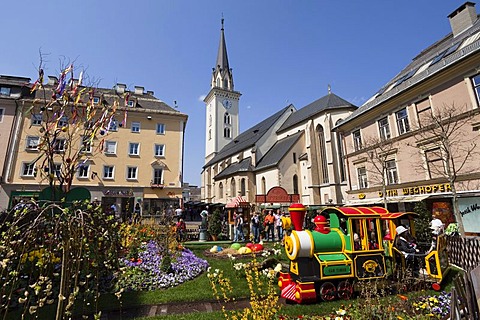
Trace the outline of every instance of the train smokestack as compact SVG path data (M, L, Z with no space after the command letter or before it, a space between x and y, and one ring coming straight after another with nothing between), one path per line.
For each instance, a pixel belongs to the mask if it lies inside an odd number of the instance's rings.
M290 213L292 223L296 231L300 231L303 230L303 224L306 212L306 209L304 205L299 203L294 203L288 209Z

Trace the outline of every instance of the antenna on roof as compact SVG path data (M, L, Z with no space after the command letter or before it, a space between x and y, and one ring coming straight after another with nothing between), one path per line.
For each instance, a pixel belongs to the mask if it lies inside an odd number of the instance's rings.
M174 108L178 108L177 102L178 101L174 100Z
M332 85L328 84L328 94L331 94L331 86Z
M224 30L224 24L223 11L222 13L222 17L221 22L222 26L221 30Z

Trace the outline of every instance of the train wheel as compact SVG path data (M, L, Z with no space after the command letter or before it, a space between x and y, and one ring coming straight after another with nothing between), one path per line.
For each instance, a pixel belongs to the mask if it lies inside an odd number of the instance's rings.
M330 282L326 282L320 287L319 294L320 292L320 297L325 301L331 301L335 299L337 294L336 293L336 288L334 284Z
M339 298L344 300L348 300L352 297L353 293L353 284L347 281L342 281L338 284L337 289L337 293Z

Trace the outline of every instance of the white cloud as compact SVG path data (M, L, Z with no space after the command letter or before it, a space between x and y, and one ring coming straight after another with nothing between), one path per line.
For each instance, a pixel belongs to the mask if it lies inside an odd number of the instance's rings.
M198 100L201 102L203 102L206 97L206 95L202 95L200 96L199 96Z

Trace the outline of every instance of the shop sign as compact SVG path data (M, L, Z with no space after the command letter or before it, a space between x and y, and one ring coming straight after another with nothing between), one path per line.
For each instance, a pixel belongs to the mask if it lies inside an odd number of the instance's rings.
M266 195L256 195L256 202L259 203L289 203L298 202L300 199L299 194L288 194L286 190L284 188L280 187L273 187L268 191Z
M405 188L402 189L403 193L403 195L415 195L430 194L435 193L450 192L452 191L449 183L444 183L446 184L438 184ZM397 189L392 189L390 190L386 190L386 197L399 196L398 192L399 193ZM383 197L382 191L378 192L379 197Z
M106 196L133 196L134 194L132 190L110 190L106 189L108 190L103 190L103 194Z
M467 197L465 198L459 198L458 200L460 215L461 213L464 228L465 232L480 233L480 197Z

